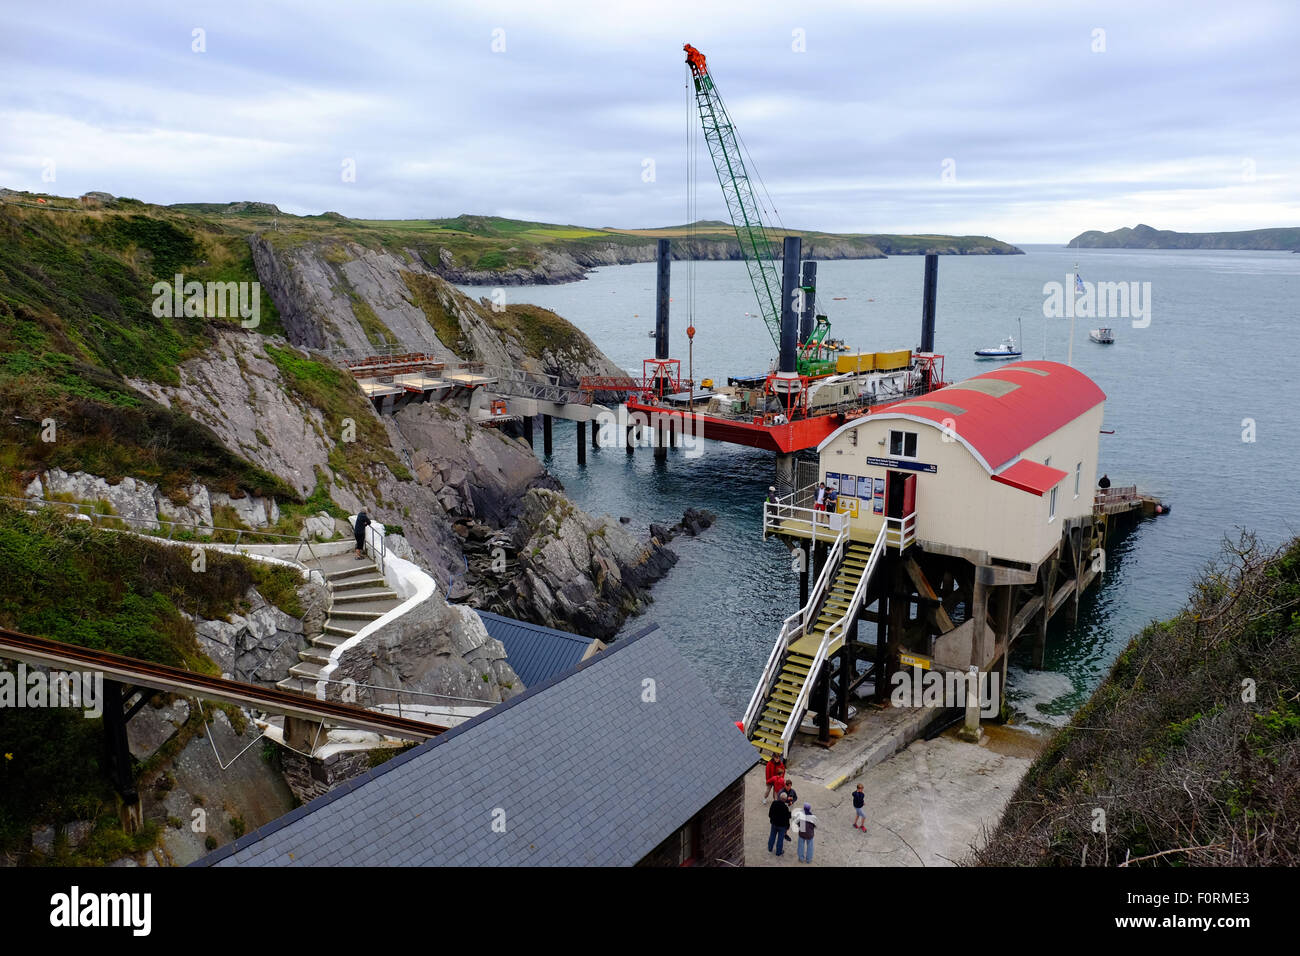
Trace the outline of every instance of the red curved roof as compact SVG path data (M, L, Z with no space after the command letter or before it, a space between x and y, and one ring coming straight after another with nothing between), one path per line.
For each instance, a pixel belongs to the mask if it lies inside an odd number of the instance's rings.
M869 417L878 418L901 416L929 421L942 428L948 419L957 439L967 446L991 473L997 472L1027 449L1104 401L1106 396L1089 377L1065 364L1045 361L1023 361L1003 365L995 369L916 398L903 400Z

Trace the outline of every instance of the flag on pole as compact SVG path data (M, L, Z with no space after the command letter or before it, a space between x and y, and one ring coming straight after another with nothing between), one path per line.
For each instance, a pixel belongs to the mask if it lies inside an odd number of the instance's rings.
M1076 271L1075 276L1075 291L1078 293L1084 293L1084 287L1081 279L1078 273Z

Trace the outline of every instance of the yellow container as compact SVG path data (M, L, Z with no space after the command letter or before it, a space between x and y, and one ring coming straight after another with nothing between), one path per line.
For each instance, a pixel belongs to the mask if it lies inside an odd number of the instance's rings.
M842 373L872 371L875 367L875 353L863 353L865 354L841 355L836 357L836 373Z
M904 349L885 352L879 352L875 354L875 369L888 370L902 368L911 364L911 349Z

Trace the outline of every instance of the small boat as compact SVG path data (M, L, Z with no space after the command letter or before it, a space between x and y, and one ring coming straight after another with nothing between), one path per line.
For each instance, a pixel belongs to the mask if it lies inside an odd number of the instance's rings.
M1089 336L1091 340L1100 344L1114 344L1114 337L1111 328L1099 328L1090 331Z
M997 348L987 348L976 350L974 354L979 358L997 359L1018 358L1022 355L1021 349L1016 346L1016 339L1008 335ZM1019 317L1018 326L1023 334Z
M816 715L809 715L804 718L799 727L799 732L806 734L819 734L819 729L816 723ZM842 737L847 730L847 726L842 722L831 717L830 724L829 735L833 739Z
M975 350L974 355L980 358L991 358L996 359L1021 357L1022 351L1016 346L1014 337L1008 335L999 346Z

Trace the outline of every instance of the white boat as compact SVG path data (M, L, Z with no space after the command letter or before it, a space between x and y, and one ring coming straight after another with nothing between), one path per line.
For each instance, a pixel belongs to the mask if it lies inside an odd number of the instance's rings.
M819 734L817 723L818 714L808 711L801 722L798 732L806 734ZM842 737L847 730L847 724L837 719L831 717L829 732L832 738ZM851 721L857 715L857 707L850 706L848 710L848 716Z
M1016 345L1014 337L1008 335L998 347L987 348L975 350L974 354L980 358L1021 358L1022 352Z
M995 359L1018 358L1022 356L1022 352L1016 344L1016 338L1008 335L997 348L987 348L976 350L974 354L979 358ZM1019 317L1018 326L1023 334Z
M1090 331L1089 336L1091 340L1100 344L1114 344L1114 338L1111 328L1099 328Z

